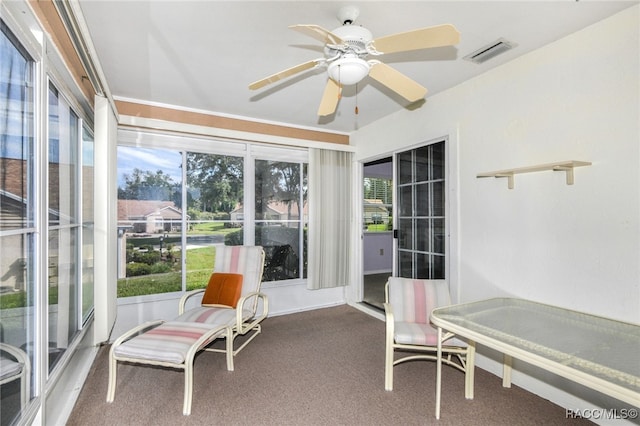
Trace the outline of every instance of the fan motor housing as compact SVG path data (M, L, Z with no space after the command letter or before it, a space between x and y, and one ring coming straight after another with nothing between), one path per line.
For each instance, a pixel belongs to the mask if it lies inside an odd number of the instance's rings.
M373 39L372 33L364 27L352 25L344 25L333 30L332 33L336 35L342 39L348 47L347 51L355 54L361 57L367 55L367 46ZM341 49L337 50L327 46L327 56L334 56L339 52L348 53Z

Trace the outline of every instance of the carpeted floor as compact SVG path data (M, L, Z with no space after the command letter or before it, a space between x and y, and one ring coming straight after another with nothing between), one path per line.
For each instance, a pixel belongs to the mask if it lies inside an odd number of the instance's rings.
M119 364L115 402L106 404L109 346L102 346L67 425L377 425L538 425L591 424L585 420L566 418L564 409L517 387L502 388L500 378L476 368L475 399L464 399L464 374L450 368L443 367L443 396L441 420L437 421L434 416L435 392L435 363L426 361L404 363L395 368L394 391L384 391L384 323L353 308L345 305L302 313L268 318L263 323L263 332L235 358L235 372L226 372L224 355L211 353L200 353L195 362L194 394L192 412L188 417L182 415L183 373L176 370Z

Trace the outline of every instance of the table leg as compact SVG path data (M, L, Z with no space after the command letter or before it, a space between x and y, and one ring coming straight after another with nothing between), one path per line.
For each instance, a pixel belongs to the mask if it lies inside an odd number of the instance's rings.
M440 418L441 389L441 379L442 357L442 328L438 326L437 331L437 359L436 382L436 405L435 412L436 420Z
M508 355L504 354L503 359L503 381L502 386L506 388L510 388L511 386L512 359L512 357Z
M475 359L476 345L475 341L468 340L468 347L466 359L465 372L465 399L473 399L474 397L475 366Z

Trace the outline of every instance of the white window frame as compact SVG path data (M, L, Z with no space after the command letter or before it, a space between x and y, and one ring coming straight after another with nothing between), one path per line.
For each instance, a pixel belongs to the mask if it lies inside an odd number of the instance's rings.
M281 161L303 164L308 163L308 149L303 147L285 147L253 142L248 140L232 141L214 137L201 137L178 133L171 133L133 128L119 128L118 133L118 146L164 149L183 152L193 152L217 155L225 155L242 157L244 161L244 179L243 183L244 199L243 238L245 245L253 245L255 241L255 179L254 172L256 159L262 160ZM130 298L139 301L150 301L161 300L175 297L176 293L162 293L134 296ZM306 283L306 278L299 278L282 281L273 281L262 283L264 288L302 284ZM182 291L184 291L186 270L183 258L182 279ZM183 186L186 181L186 166L183 162ZM182 203L186 206L186 192L182 191ZM186 215L183 214L183 229L186 229ZM303 248L303 235L300 231L300 247ZM186 242L183 234L183 248ZM305 224L303 217L300 224ZM246 173L249 169L253 173Z

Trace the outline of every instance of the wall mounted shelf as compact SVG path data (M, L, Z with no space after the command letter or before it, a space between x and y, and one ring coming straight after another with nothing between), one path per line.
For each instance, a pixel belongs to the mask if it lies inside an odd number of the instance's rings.
M518 168L515 168L478 174L477 178L491 177L508 179L508 189L514 189L514 175L519 174L546 171L562 171L566 172L566 181L567 185L572 185L574 182L574 175L573 171L575 167L590 166L591 162L570 160L568 161L564 161Z

